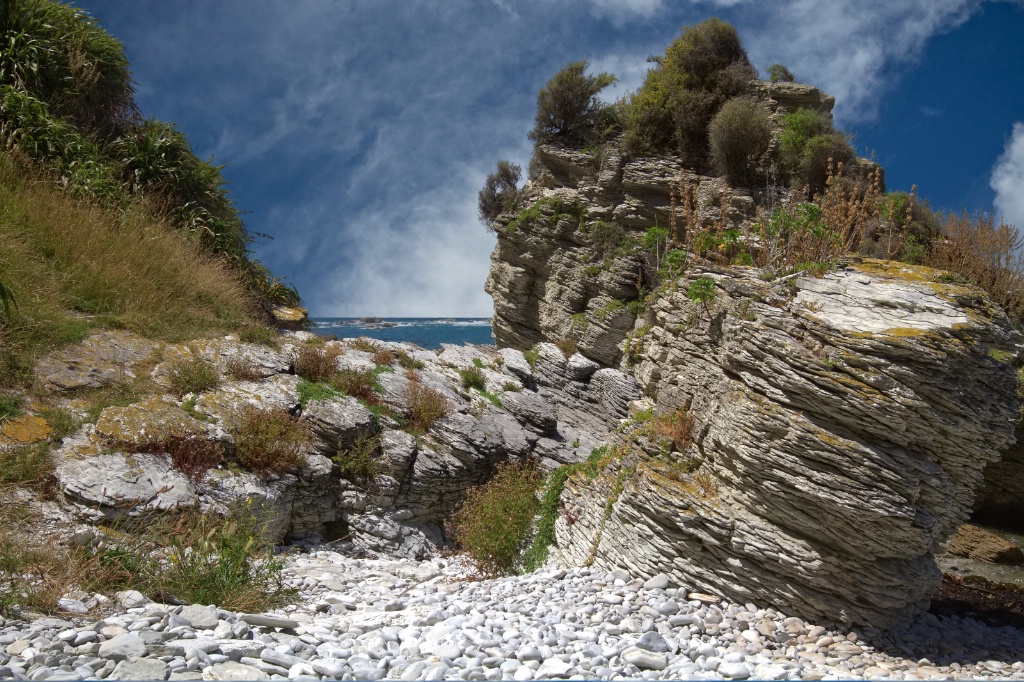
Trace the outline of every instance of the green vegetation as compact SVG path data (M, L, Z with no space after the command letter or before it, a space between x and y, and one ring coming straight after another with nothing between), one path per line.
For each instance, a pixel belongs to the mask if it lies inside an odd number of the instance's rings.
M43 481L53 470L48 443L41 443L0 450L0 484L13 484L22 485L37 484Z
M539 517L537 523L537 532L531 544L523 556L522 573L528 573L534 571L544 564L548 556L549 547L556 544L555 531L554 527L558 516L560 499L567 478L574 469L570 465L560 467L549 473L544 483L544 492L539 508Z
M122 45L81 10L50 0L5 1L0 19L0 163L0 304L4 305L0 327L0 386L28 386L34 360L57 345L80 340L93 328L125 329L153 338L173 341L254 329L264 343L272 333L261 324L271 304L299 302L296 291L273 277L248 251L252 239L226 189L219 167L197 158L182 134L171 124L143 119L136 108L130 74Z
M764 167L769 148L772 140L772 131L768 109L754 97L743 96L730 99L725 103L711 121L708 130L711 160L718 173L736 183L749 183L758 179L760 169Z
M262 475L285 473L301 465L303 450L313 437L306 424L295 419L283 408L262 409L250 405L244 407L229 426L235 441L235 457L241 466Z
M541 479L534 463L529 461L519 461L499 465L495 474L486 484L470 489L461 508L452 518L451 528L454 538L475 561L481 572L488 575L501 575L513 572L539 505L534 496Z
M539 360L540 356L540 352L538 348L534 347L523 352L524 358L532 369L536 367L536 365Z
M220 376L216 369L207 361L200 356L196 355L188 359L177 360L171 363L169 377L172 391L179 396L206 391L216 387L220 382Z
M13 418L21 415L24 402L24 397L17 395L0 396L0 420Z
M479 368L474 366L459 370L462 387L467 390L473 389L484 390L486 382L483 372Z
M797 186L806 187L810 196L825 191L830 172L835 172L841 164L847 164L857 156L845 135L834 130L830 118L823 113L804 108L783 116L783 127L779 137L780 164L784 172Z
M484 188L480 190L478 197L478 216L482 223L492 232L496 230L498 218L503 214L513 211L521 196L518 186L521 176L521 168L516 164L506 161L498 161L497 170L488 176L485 182Z
M300 405L304 410L309 401L324 401L333 399L344 395L344 393L333 385L325 382L313 382L303 379L298 382L297 389L300 399Z
M399 365L406 370L410 370L423 369L426 365L421 361L412 358L405 350L400 350L396 354Z
M656 59L656 66L649 71L641 88L623 101L621 108L627 152L636 155L651 153L678 152L691 164L700 164L707 158L708 127L718 110L727 100L744 93L750 80L757 77L735 30L729 23L712 18L694 26L685 27L680 36L667 48L664 56Z
M83 336L92 327L122 328L171 342L257 325L272 304L299 302L296 290L274 278L248 251L252 239L228 193L219 167L197 158L182 134L170 124L142 119L136 108L130 74L122 45L81 10L50 0L5 1L0 22L0 184L0 264L2 268L3 342L0 354L0 385L25 384L30 378L28 369L41 352Z
M796 79L792 72L785 66L779 63L774 63L767 68L767 72L770 82L774 83L785 82L795 82Z
M710 307L716 297L715 280L709 277L701 277L691 282L688 286L686 293L687 298L700 305L710 314Z
M572 146L586 146L599 141L617 126L614 107L601 103L597 96L603 89L616 82L616 78L611 74L603 73L593 76L586 75L587 61L572 62L555 74L540 92L538 98L535 126L529 134L529 138L539 144L558 142Z
M339 466L342 476L348 479L371 478L377 475L380 470L380 464L376 456L380 451L380 439L378 435L365 434L361 436L350 446L340 449L333 459Z

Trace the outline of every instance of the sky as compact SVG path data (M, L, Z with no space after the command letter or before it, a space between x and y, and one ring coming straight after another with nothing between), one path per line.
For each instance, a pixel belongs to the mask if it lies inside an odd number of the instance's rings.
M176 123L201 157L220 163L250 231L272 236L253 243L254 254L277 275L296 285L312 316L491 316L493 303L483 289L495 240L477 220L477 193L500 159L528 165L537 92L551 76L570 61L589 60L592 71L614 73L620 81L601 95L610 102L639 86L648 67L647 56L660 55L683 28L715 15L735 25L754 65L762 72L776 61L837 98L836 125L853 134L855 148L884 165L888 190L916 190L938 210L992 211L1014 225L1024 226L1024 20L1023 0L460 0L78 0L80 5L125 45L143 115Z

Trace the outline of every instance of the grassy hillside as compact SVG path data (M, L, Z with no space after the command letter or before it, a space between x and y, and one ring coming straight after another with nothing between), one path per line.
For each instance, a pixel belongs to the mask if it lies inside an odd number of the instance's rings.
M170 341L266 323L273 305L299 303L298 291L274 277L248 250L253 240L225 186L220 166L196 156L185 136L170 123L144 118L135 104L132 79L122 45L81 10L54 0L0 0L0 207L0 390L29 382L33 360L51 347L82 338L90 327L127 329Z
M32 362L39 354L59 344L82 339L90 328L122 328L160 339L181 340L259 324L257 297L247 290L237 270L149 212L143 203L116 209L102 207L69 195L15 163L8 154L0 154L0 278L16 300L0 324L0 387L29 382Z

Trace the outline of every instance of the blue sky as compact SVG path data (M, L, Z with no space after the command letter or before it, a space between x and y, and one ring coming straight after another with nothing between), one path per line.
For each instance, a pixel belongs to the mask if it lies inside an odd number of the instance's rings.
M611 71L621 81L604 95L611 100L640 85L651 54L661 54L682 27L715 15L735 24L756 67L783 62L801 79L837 96L836 124L855 134L855 146L886 166L888 188L909 190L912 184L935 208L994 211L1016 225L1024 224L1024 1L936 0L469 0L91 0L77 2L126 45L144 115L178 123L200 156L226 164L225 174L250 230L274 236L253 246L259 259L298 287L313 316L490 316L492 303L483 290L494 240L476 220L476 194L499 159L527 164L537 91L553 73L572 60L588 59L594 71Z

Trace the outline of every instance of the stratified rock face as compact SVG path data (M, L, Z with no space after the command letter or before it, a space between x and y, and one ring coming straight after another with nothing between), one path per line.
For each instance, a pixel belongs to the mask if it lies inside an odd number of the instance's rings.
M219 374L219 384L194 396L150 395L130 405L105 407L94 424L86 425L54 451L56 481L66 508L80 518L93 521L195 508L224 512L245 501L265 511L273 539L347 536L357 547L414 556L434 550L444 539L443 522L461 503L468 489L487 480L497 463L513 458L535 457L547 469L578 461L604 440L628 402L641 394L635 378L616 369L601 369L578 353L567 360L555 346L545 343L533 366L518 350L448 345L438 354L407 344L377 342L377 349L390 351L418 369L408 371L397 366L377 366L374 353L352 340L319 342L305 331L289 335L280 349L242 343L231 337L156 347L146 358L155 390L170 390L174 363L200 356ZM314 437L304 450L302 465L290 472L263 476L242 470L231 461L239 412L244 408L285 410L307 424ZM357 399L329 391L316 399L302 400L299 377L291 373L293 358L303 343L322 343L342 370L371 372L379 384L374 411ZM402 430L401 420L412 417L411 390L413 381L447 400L448 413L415 436ZM195 442L212 442L226 460L213 468L178 471L169 452ZM0 433L0 447L46 437L46 422L35 415L26 415ZM62 358L88 354L120 358L121 337L93 336L82 347L66 349ZM463 371L480 372L487 395L463 386ZM237 359L247 368L244 380L233 376L232 367ZM40 363L40 376L52 368L52 357ZM77 411L86 406L70 401Z
M626 160L612 143L601 156L549 144L537 147L541 176L529 185L521 207L535 207L537 216L500 228L486 289L494 299L493 333L499 346L525 350L539 342L573 338L583 355L606 366L617 366L622 356L620 345L635 323L634 302L640 297L640 287L651 287L642 277L638 241L646 228L670 226L673 195L678 199L681 183L695 192L695 219L707 226L737 227L755 218L755 199L748 191L729 188L722 179L694 174L670 156Z
M692 272L652 306L649 325L637 325L624 362L662 413L687 409L694 422L684 468L667 467L653 447L632 447L606 462L599 476L574 475L567 484L557 528L558 544L569 563L628 568L633 575L651 576L664 572L680 583L736 601L770 604L790 614L847 624L893 625L924 609L941 576L931 556L967 517L986 465L1014 440L1018 409L1014 369L990 356L990 349L1010 349L1015 340L1005 315L978 290L939 283L935 270L867 260L824 276L771 286L750 270ZM699 305L684 295L689 281L702 276L714 279L716 296L709 306Z

